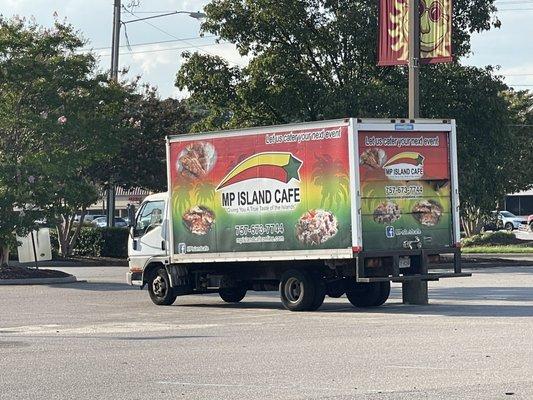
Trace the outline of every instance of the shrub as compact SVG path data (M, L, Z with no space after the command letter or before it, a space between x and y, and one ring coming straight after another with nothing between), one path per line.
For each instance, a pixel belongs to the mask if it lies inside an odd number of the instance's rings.
M83 256L104 257L124 258L127 257L127 250L128 230L120 228L107 228L83 227L80 232L74 254Z
M129 233L128 229L120 228L104 228L100 230L102 237L102 246L100 250L100 256L106 257L123 258L127 258L127 245Z
M489 232L472 236L468 238L462 239L461 243L463 247L488 246L492 246L511 245L519 243L519 241L516 237L514 233L510 232L502 231L495 232Z

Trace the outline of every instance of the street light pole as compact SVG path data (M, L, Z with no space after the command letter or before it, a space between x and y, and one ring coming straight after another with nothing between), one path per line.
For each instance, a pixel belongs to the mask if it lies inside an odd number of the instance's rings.
M408 20L409 22L408 32L409 66L409 118L414 119L419 118L420 111L419 94L419 81L420 59L420 23L419 0L409 0Z
M114 0L113 28L112 35L111 64L111 81L118 82L118 63L119 59L120 37L121 15L121 0ZM108 181L108 187L106 191L107 203L107 208L106 212L107 220L107 227L114 227L115 199L116 192L115 185L112 178Z
M409 0L408 19L408 48L409 58L408 62L409 68L409 82L408 86L409 98L409 119L414 120L420 118L419 83L420 59L420 17L419 0ZM402 282L402 299L404 304L411 304L424 305L428 304L428 281L415 280ZM427 269L427 264L423 261L424 255L423 252L420 257L420 265ZM427 273L427 271L421 271L421 273Z

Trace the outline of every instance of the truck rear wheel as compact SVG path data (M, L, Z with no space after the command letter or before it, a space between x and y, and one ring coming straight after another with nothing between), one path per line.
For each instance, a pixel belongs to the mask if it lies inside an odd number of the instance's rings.
M306 271L300 270L288 270L282 275L280 283L280 295L283 306L290 311L310 311L318 309L322 305L325 295L325 287L320 280L321 279Z
M381 282L359 283L355 282L349 282L346 293L347 297L351 304L357 307L375 307L380 306L386 302L390 294L390 282Z
M177 297L173 289L170 284L170 280L168 276L167 272L164 268L160 268L150 279L148 283L148 289L150 297L154 304L159 305L169 305L173 304Z
M241 301L245 296L247 292L247 289L243 287L234 287L230 288L220 288L219 290L219 294L222 300L228 303L237 303Z

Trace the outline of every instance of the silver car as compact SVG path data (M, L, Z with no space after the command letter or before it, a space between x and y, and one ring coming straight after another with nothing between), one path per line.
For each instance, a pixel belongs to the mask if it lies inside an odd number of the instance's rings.
M97 227L101 227L102 228L107 226L107 217L103 216L104 217L95 218L91 223ZM122 228L124 228L128 226L127 222L122 218L118 217L115 217L114 221L115 227Z

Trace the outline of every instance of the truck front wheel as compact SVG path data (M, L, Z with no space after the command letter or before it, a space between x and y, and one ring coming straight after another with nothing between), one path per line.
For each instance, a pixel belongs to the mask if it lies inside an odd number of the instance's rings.
M248 290L244 287L232 287L230 288L220 288L219 290L219 294L222 300L228 303L237 303L241 301L245 296Z
M354 281L348 284L346 295L351 304L357 307L375 307L380 306L385 303L389 296L390 292L390 281L382 282L358 283Z
M315 276L307 271L299 270L287 270L282 276L280 282L280 295L283 306L290 311L310 311L318 309L323 304L325 293L325 286L318 276Z
M166 270L163 268L159 268L156 272L150 279L148 283L148 289L150 297L154 304L159 305L169 305L173 304L177 297L173 289L170 284L170 280Z

